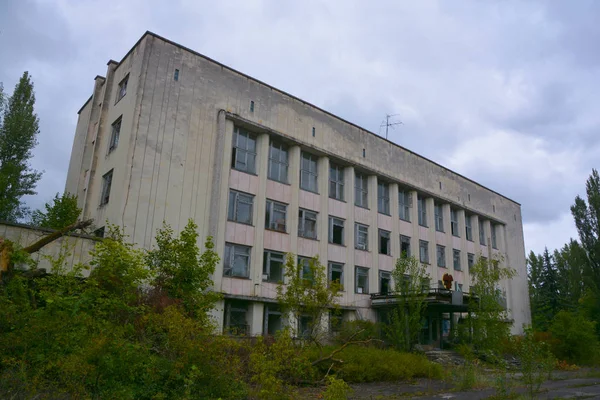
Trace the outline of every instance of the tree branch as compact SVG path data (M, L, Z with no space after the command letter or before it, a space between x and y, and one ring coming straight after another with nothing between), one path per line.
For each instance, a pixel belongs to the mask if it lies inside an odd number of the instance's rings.
M32 244L22 249L29 254L37 252L47 245L67 234L75 230L87 228L92 224L93 219L78 221L66 227L52 233L46 236Z

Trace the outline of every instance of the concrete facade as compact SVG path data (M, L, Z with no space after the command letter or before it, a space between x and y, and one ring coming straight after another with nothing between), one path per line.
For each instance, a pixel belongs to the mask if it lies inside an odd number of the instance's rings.
M92 95L80 110L65 190L78 196L85 218L94 218L99 227L106 221L122 226L135 244L150 249L155 231L166 221L178 232L190 218L196 221L202 236L213 235L219 255L223 260L227 243L249 247L249 273L244 277L224 276L223 261L214 275L215 289L225 293L225 299L215 313L225 327L230 318L245 316L248 333L259 334L267 327L274 301L276 284L263 280L264 250L307 257L319 256L322 263L343 264L344 291L341 303L348 318L376 318L368 295L356 289L356 265L368 269L368 294L380 291L380 271L391 271L400 253L400 236L408 237L412 253L418 256L420 240L428 243L430 261L427 265L433 286L449 271L467 292L470 283L467 265L467 256L503 257L503 262L518 271L515 278L503 284L515 334L530 320L521 211L521 205L446 168L310 104L147 31L121 62L109 61L106 77L96 77ZM232 165L241 150L232 148L235 132L249 132L254 142L255 168L250 174ZM228 207L231 189L253 199L251 218L244 223L228 220ZM285 146L288 176L284 183L270 178L270 144ZM285 228L283 232L265 226L267 200L286 205ZM317 181L313 191L301 189L301 168L303 153L315 158ZM299 210L317 212L316 239L299 236ZM330 198L330 166L338 166L341 173L343 200ZM342 245L329 243L330 216L343 220ZM368 251L355 248L355 222L368 226ZM355 175L364 176L367 207L355 206ZM389 212L378 211L378 184L385 183L389 190ZM399 191L409 193L408 218L400 219ZM379 230L390 237L389 254L379 254ZM112 170L109 200L102 205L104 177ZM436 245L445 245L445 269L436 265ZM418 199L422 199L427 219L426 226L420 226ZM453 270L453 249L460 250L461 271ZM121 119L118 145L111 140L113 125ZM118 102L119 84L128 76L127 92ZM457 215L458 237L451 234L451 214ZM443 220L438 231L434 220L436 205ZM465 237L467 219L471 222L472 242ZM485 233L481 245L479 231L481 220ZM492 228L498 243L492 247Z

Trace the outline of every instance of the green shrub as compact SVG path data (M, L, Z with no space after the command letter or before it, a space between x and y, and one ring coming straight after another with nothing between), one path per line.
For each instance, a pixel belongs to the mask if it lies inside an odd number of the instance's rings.
M334 363L331 372L345 381L351 383L385 381L406 380L418 377L442 378L442 369L440 365L430 362L425 356L411 353L404 353L389 349L381 349L374 347L350 346L335 354L334 358L343 360L343 363ZM316 349L310 349L310 359L315 360L332 352L336 347L326 347L320 352ZM332 363L324 362L317 366L323 377Z
M551 330L552 336L556 341L553 343L552 350L555 356L561 360L566 360L573 363L587 365L596 364L600 362L600 347L595 329L596 322L586 320L581 314L565 311L560 311L554 318L551 325Z
M352 321L345 321L336 337L336 342L342 344L348 341L352 338L352 340L361 341L380 337L380 325L368 320L354 320Z
M345 381L341 379L337 379L333 376L328 376L327 378L328 382L327 387L323 395L323 400L346 400L353 391L350 387Z
M531 330L527 329L524 335L518 342L518 356L521 362L522 379L526 386L528 395L532 398L538 393L542 383L548 378L555 364L555 360L549 349L549 345L544 342L535 340L534 334Z

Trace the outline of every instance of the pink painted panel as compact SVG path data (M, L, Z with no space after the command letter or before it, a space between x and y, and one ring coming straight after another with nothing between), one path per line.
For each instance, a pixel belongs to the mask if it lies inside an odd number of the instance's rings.
M253 194L256 194L258 189L258 176L248 174L232 169L230 171L230 188L241 191Z
M274 250L284 252L290 252L290 235L284 233L268 230L264 230L264 245L265 249Z
M469 241L467 241L467 252L470 253L475 254L475 246L473 242Z
M355 206L354 209L354 213L355 221L366 225L371 225L370 210L360 207Z
M278 182L270 180L267 180L266 198L282 202L286 204L290 204L291 200L291 186Z
M462 244L461 238L460 238L453 236L452 237L452 242L453 248L460 249Z
M329 214L338 217L346 219L347 217L347 203L337 200L330 198L328 198L328 210Z
M380 254L378 258L379 268L380 270L389 271L393 270L394 268L394 259L392 256L384 255Z
M241 279L237 278L223 277L222 282L222 288L223 292L231 294L239 295L252 296L254 295L253 290L253 284L252 280L248 279Z
M445 244L446 240L446 234L442 232L436 231L435 233L436 241L437 243L446 245Z
M479 244L477 247L478 247L478 252L480 252L484 257L488 257L488 250L487 246L484 246Z
M276 298L277 292L277 286L279 286L275 283L265 282L261 282L259 293L256 295L269 298Z
M392 230L392 220L391 216L386 215L379 213L378 214L378 219L377 217L378 223L378 228L390 231Z
M235 243L250 246L252 246L254 242L254 227L249 225L241 224L229 221L226 224L225 238L227 242Z
M407 236L409 236L409 237L413 235L412 224L403 220L400 220L399 229L400 234Z
M299 190L299 207L319 212L320 210L320 196L314 193L303 190Z
M366 267L371 267L372 263L372 255L370 252L359 250L355 250L355 265Z
M423 240L429 240L429 235L428 237L429 230L430 229L422 226L419 226L420 239Z
M319 251L318 247L319 243L318 241L299 237L298 240L298 256L313 257L318 255Z
M328 245L328 260L326 261L333 261L342 263L346 263L346 253L348 250L347 248L343 246L333 245L329 244L331 245Z

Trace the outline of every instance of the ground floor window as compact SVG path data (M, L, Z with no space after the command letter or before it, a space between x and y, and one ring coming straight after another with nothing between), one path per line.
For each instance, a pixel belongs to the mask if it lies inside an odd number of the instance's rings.
M225 304L224 327L224 333L232 335L246 336L250 334L250 328L248 322L248 302L236 300L226 300Z
M270 335L274 335L283 328L283 322L281 310L279 306L275 304L265 304L264 309L264 325L263 330L264 334Z

